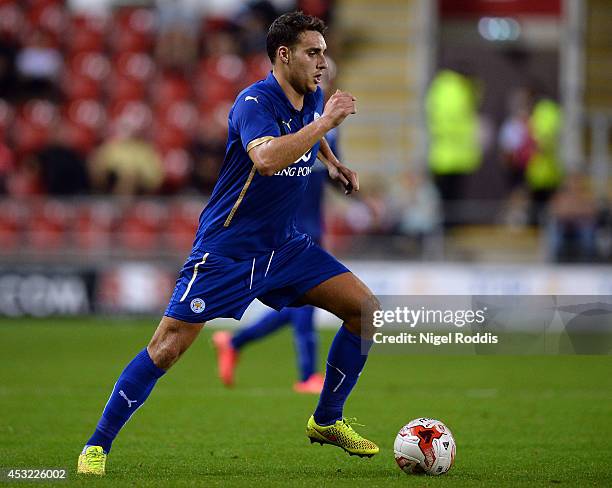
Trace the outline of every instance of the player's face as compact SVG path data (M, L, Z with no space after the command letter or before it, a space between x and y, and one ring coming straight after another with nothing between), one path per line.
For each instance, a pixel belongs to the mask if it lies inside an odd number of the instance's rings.
M290 70L291 83L295 90L299 93L305 94L309 92L314 92L322 80L324 70L327 69L327 62L324 53L327 47L323 37L318 31L305 31L300 36L299 42L291 49L289 66Z

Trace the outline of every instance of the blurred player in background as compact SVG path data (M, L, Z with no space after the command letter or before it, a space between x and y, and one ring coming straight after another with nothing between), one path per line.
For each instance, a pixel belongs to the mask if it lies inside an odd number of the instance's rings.
M371 341L362 325L362 319L370 317L380 305L368 288L344 266L295 227L295 217L306 190L311 169L318 156L325 164L331 177L343 184L347 194L359 189L358 175L339 162L323 136L357 111L352 94L336 91L324 105L320 83L327 64L325 56L324 24L319 19L296 12L280 16L271 24L267 38L267 49L274 68L266 79L249 86L239 94L229 114L228 141L224 163L210 200L202 212L192 252L184 265L165 313L149 344L126 367L117 381L94 433L85 444L78 462L78 473L104 475L108 452L119 431L131 416L146 400L156 383L193 343L206 321L220 317L240 318L254 298L278 310L288 306L312 305L325 309L339 317L343 322L330 347L324 384L317 408L306 424L306 433L311 442L328 443L357 456L371 456L379 452L378 446L357 433L343 417L343 407L365 364ZM262 419L270 425L270 436L276 435L272 419Z
M225 331L216 332L213 336L213 342L217 352L218 370L221 381L228 387L234 385L234 377L240 351L248 344L265 338L287 324L292 324L300 380L294 384L294 390L299 393L320 393L323 387L324 378L318 371L318 340L314 322L314 307L309 306L287 307L280 311L271 311L263 315L257 322L240 330L233 335ZM316 243L320 245L322 240L323 226L322 204L325 184L329 180L326 167L318 160L313 166L305 195L297 216L297 229L311 236ZM337 127L327 133L326 139L335 156L339 156L337 144Z

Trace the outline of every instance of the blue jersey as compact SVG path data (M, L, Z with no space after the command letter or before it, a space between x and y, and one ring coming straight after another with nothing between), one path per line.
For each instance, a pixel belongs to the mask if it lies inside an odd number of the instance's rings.
M267 78L248 87L239 94L229 114L228 121L228 140L224 160L219 177L209 201L201 214L193 250L205 250L237 259L244 259L277 248L299 233L296 227L296 214L307 187L312 165L316 160L319 148L318 142L295 162L272 176L260 176L248 154L249 149L272 138L296 132L315 120L323 111L323 94L320 88L305 95L303 108L300 112L294 108L271 72Z
M323 232L323 222L322 207L325 182L329 180L327 168L318 160L312 168L312 172L308 182L308 186L298 212L297 219L297 226L298 230L310 235L318 244L321 241ZM335 155L339 157L337 142L337 127L327 132L326 139Z

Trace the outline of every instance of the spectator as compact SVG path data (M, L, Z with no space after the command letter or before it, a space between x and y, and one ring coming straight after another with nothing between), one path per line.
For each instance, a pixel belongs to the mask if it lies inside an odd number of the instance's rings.
M529 120L533 105L531 91L522 86L511 94L508 101L508 115L502 124L499 134L499 144L502 158L508 173L509 186L511 191L524 187L525 183L525 172L527 165L535 150L535 142L531 134Z
M395 223L394 228L396 233L417 238L419 240L435 231L441 223L441 217L439 195L435 187L425 175L412 171L406 171L401 175L398 186L393 184L389 206Z
M165 68L173 68L185 70L193 66L197 56L198 42L198 30L201 16L192 3L181 0L157 0L157 8L159 16L159 26L157 38L156 55L158 62Z
M548 99L542 99L536 103L530 118L530 127L535 143L535 149L527 164L526 173L526 180L530 190L532 203L531 218L531 223L537 223L550 198L561 184L563 177L563 172L558 155L558 143L562 123L561 110L557 103Z
M120 119L115 123L114 135L93 154L89 162L89 170L92 183L96 190L120 195L153 194L159 189L163 181L163 169L161 159L151 144L141 137L141 129L128 119Z
M456 209L456 201L462 199L465 195L466 178L477 170L481 164L482 154L478 114L478 96L475 82L463 72L446 69L439 72L431 83L426 100L427 121L429 132L429 165L444 204L444 221L447 226L456 220L452 214Z
M48 195L74 195L87 193L89 189L89 184L85 160L79 152L75 150L72 144L70 130L66 125L60 124L53 134L51 141L33 156L33 163L40 177L42 187Z
M35 96L39 98L56 96L58 92L56 83L61 73L63 65L63 60L59 51L53 44L52 37L43 31L35 31L17 55L16 62L17 70L23 82L23 86L26 98L30 98Z
M7 193L8 180L11 174L15 169L15 159L13 154L10 148L5 144L0 137L0 195Z
M548 238L549 250L552 260L557 262L572 261L581 261L586 262L593 261L596 256L595 238L598 214L596 203L585 175L573 175L568 177L565 183L555 194L552 198L550 206L550 212L547 232Z

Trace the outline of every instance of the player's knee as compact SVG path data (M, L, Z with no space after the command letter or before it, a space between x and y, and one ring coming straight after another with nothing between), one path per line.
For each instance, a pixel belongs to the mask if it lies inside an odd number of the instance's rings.
M148 346L149 355L157 367L168 370L179 358L182 352L182 348L180 342L180 334L178 328L166 326L162 328L160 327L152 339Z
M351 310L344 322L348 330L354 334L360 336L365 339L371 339L372 333L372 319L375 311L381 309L381 304L377 297L371 294L361 301L360 306Z

